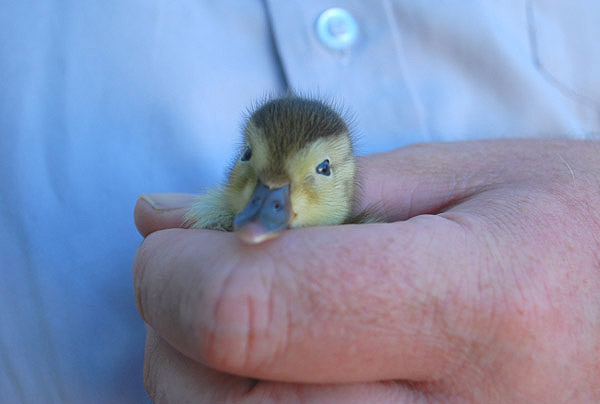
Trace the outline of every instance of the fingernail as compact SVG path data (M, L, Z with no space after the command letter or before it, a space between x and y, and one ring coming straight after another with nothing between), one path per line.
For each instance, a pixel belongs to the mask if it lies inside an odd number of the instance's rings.
M185 194L159 193L154 194L143 194L138 196L138 199L144 200L147 203L155 210L159 210L164 211L185 208L189 207L191 204L193 199L193 195Z

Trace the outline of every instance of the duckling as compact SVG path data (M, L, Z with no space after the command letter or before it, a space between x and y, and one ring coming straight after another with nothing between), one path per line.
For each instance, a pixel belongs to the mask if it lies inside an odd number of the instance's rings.
M224 185L197 197L184 219L188 227L236 232L246 242L252 244L259 243L274 237L287 228L292 228L374 221L365 213L352 217L352 210L355 200L356 166L353 141L348 126L339 114L330 106L318 100L289 95L279 98L272 99L255 109L245 124L242 147Z

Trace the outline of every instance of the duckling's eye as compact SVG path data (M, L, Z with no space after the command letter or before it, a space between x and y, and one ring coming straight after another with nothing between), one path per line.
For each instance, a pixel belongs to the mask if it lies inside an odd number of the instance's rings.
M241 161L248 161L250 160L252 156L252 152L250 146L247 146L241 158Z
M323 175L328 176L331 174L330 165L329 161L330 160L326 159L316 167L316 172Z

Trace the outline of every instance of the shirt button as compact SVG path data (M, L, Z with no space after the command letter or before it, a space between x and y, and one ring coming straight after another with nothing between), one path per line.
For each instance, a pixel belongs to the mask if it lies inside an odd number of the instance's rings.
M336 50L345 50L350 48L358 39L359 29L358 25L354 17L347 10L340 8L330 8L321 13L316 22L316 29L317 35L322 44L331 49Z

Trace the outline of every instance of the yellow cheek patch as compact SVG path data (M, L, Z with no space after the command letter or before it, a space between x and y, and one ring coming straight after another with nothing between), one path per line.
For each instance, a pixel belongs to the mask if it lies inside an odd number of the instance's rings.
M245 140L249 145L252 152L251 158L247 161L242 161L239 157L231 171L226 191L227 203L231 210L237 214L246 206L256 186L258 178L256 173L264 170L269 161L267 148L262 136L262 131L251 122L247 124Z
M287 170L291 178L290 200L293 211L297 214L291 223L291 227L340 224L345 220L351 210L355 171L355 166L351 143L347 133L317 140L291 157L287 164ZM316 167L326 159L330 161L331 175L328 176L316 173Z
M256 185L257 180L253 168L246 162L238 161L232 169L226 189L227 204L234 213L239 213L248 202Z

